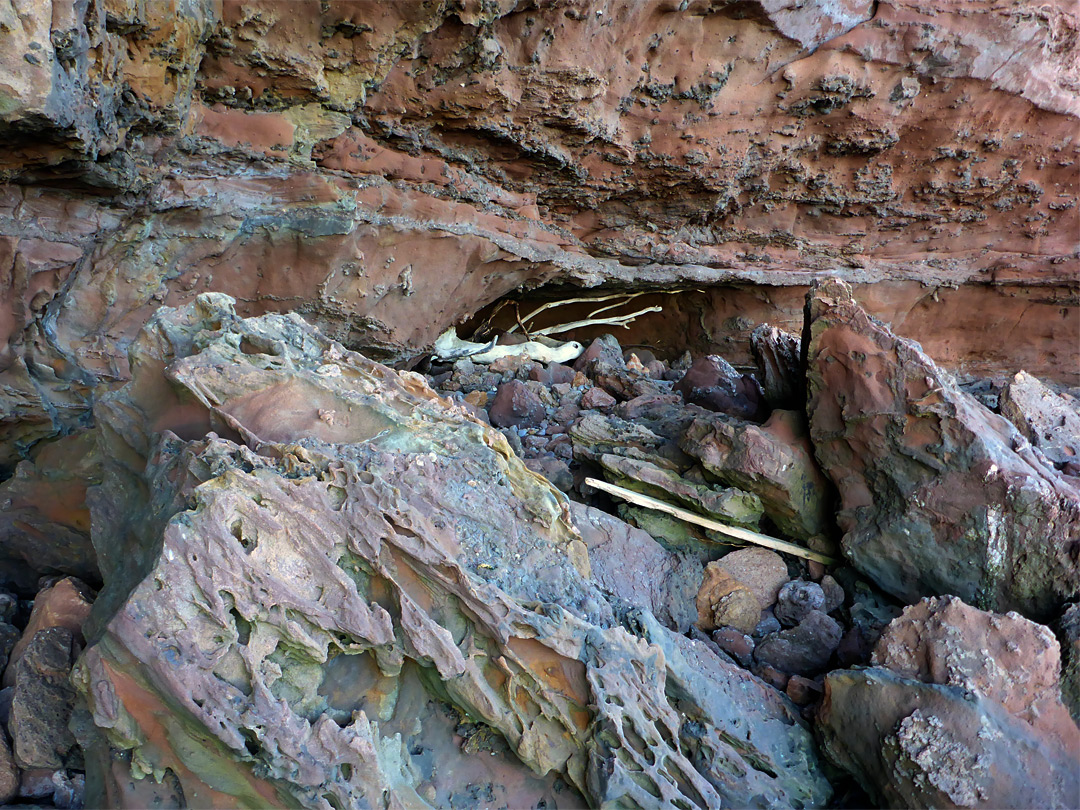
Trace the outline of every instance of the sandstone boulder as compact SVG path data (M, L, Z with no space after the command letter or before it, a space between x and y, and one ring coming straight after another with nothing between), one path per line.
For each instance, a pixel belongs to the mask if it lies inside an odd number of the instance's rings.
M763 394L760 385L752 376L741 374L722 358L715 355L707 355L696 359L676 385L674 390L682 395L687 403L698 405L710 410L749 420L761 419L766 410Z
M808 296L808 412L815 455L840 492L844 553L856 567L884 589L909 602L923 595L951 593L980 606L1002 610L1018 610L1035 617L1055 615L1064 601L1080 592L1080 562L1071 550L1080 538L1080 487L1036 458L1014 426L959 390L950 375L938 368L914 342L902 339L874 320L853 300L849 285L832 279L820 284Z
M23 461L16 468L12 477L0 484L0 573L0 580L29 591L40 575L69 574L92 582L100 579L95 553L90 538L90 517L86 502L86 489L100 482L101 471L95 430L84 430L43 446L33 461Z
M668 552L648 534L603 511L578 503L571 503L571 514L588 551L592 578L621 612L635 608L646 608L663 624L684 633L697 619L694 602L702 574L702 564L690 555Z
M1061 681L1062 698L1069 708L1074 721L1080 724L1080 604L1074 603L1067 608L1059 622L1063 645L1063 665Z
M1075 765L1080 754L1080 733L1061 701L1058 681L1059 647L1050 630L1014 614L1002 615L978 611L954 597L922 600L889 625L877 644L870 669L834 671L827 676L820 722L824 750L836 763L853 774L872 797L890 807L1072 807L1080 789L1080 778Z
M752 546L730 552L714 563L752 591L757 598L761 609L766 610L774 605L781 589L789 577L786 563L780 555L766 548Z
M85 584L71 577L65 577L38 592L27 624L22 634L10 651L10 667L3 673L3 686L14 686L18 662L27 647L39 631L52 627L63 627L71 633L74 641L81 647L84 643L83 626L89 615L93 600L91 591Z
M696 605L698 614L697 627L705 632L723 627L731 627L743 633L749 633L756 627L761 617L761 609L757 598L751 590L734 578L716 563L710 563L705 569L704 576L696 596Z
M74 677L96 725L114 750L129 751L142 773L173 771L188 803L334 807L392 802L445 807L454 794L518 806L535 803L664 806L680 803L820 805L829 795L807 731L789 704L736 666L658 624L649 605L630 611L607 600L605 589L632 595L638 586L603 562L601 589L565 498L512 454L499 434L438 397L415 375L397 373L342 348L294 316L239 320L223 296L203 296L189 309L161 311L133 349L134 381L100 408L101 423L129 429L107 466L107 480L144 482L100 490L94 507L104 517L124 508L139 518L127 534L128 564L115 567L95 607L102 624ZM438 717L446 704L459 719ZM637 636L615 620L620 611Z
M801 415L794 412L776 410L762 426L721 416L694 419L686 429L680 441L681 450L700 461L705 470L723 484L753 493L760 498L765 512L782 531L795 538L805 540L828 531L831 521L831 487L814 460L813 451L807 438Z
M754 494L733 488L710 486L706 484L698 484L651 462L604 453L599 459L605 477L613 483L638 492L672 502L726 523L754 529L758 527L763 509L760 499Z
M1033 376L1022 371L1013 376L1002 389L999 400L1000 412L1057 468L1074 476L1080 476L1080 402L1073 396L1057 393Z
M51 627L36 633L15 667L15 682L9 724L16 764L23 769L57 769L65 767L82 767L82 755L68 726L75 703L75 691L70 682L70 675L76 652L73 634L64 627Z

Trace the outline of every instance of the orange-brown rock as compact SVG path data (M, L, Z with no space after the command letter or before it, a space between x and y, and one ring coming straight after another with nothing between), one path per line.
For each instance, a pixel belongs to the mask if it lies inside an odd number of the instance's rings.
M69 577L60 580L53 585L44 589L37 594L31 614L23 634L11 652L8 666L3 675L3 686L14 686L17 665L27 647L38 632L53 627L61 627L69 632L74 642L80 645L84 643L83 626L89 614L93 600L85 584Z
M926 598L905 609L902 615L889 624L876 645L871 661L873 665L887 668L905 678L971 690L993 699L1012 715L1071 746L1080 757L1080 734L1061 698L1059 679L1061 668L1060 647L1051 630L1013 613L1004 615L977 610L955 597Z
M936 365L915 342L901 338L859 306L846 282L832 279L818 283L807 296L807 411L816 460L838 489L842 506L835 517L843 532L843 554L882 588L908 602L927 595L954 594L981 607L1019 611L1036 618L1057 617L1066 601L1080 595L1080 563L1074 551L1080 538L1080 488L1075 477L1063 475L1044 457L1039 457L1011 423L959 389L954 377Z
M0 575L7 584L32 592L40 575L68 574L94 582L100 581L96 558L90 539L90 516L86 501L87 488L101 482L100 457L97 451L95 431L89 430L61 438L42 446L33 459L21 462L10 479L0 484Z
M950 367L978 373L1011 373L1019 367L1051 380L1075 380L1078 319L1075 254L1077 22L1066 2L926 6L900 0L801 5L619 0L542 3L369 3L362 0L83 4L57 0L20 7L20 23L0 30L0 296L0 463L9 466L31 445L83 421L94 396L128 378L126 347L153 310L213 289L237 296L242 314L298 309L346 342L399 359L414 357L444 329L518 287L554 281L645 289L673 285L703 290L639 302L665 307L635 323L631 341L718 351L736 364L748 359L740 344L761 321L792 330L806 283L826 271L852 281L863 304Z
M977 610L952 597L922 600L889 625L875 649L872 668L831 672L826 678L819 725L823 749L831 759L854 776L874 800L887 807L1072 808L1080 791L1080 732L1062 702L1058 684L1059 647L1050 630L1014 614L1002 615Z
M728 553L714 564L743 584L755 594L762 610L772 607L776 602L779 591L789 578L787 567L782 557L774 551L759 547L749 547Z
M696 598L698 617L697 625L701 630L710 631L722 627L732 627L744 633L751 633L761 619L761 608L756 595L745 585L733 577L717 563L713 562L706 566L703 579Z

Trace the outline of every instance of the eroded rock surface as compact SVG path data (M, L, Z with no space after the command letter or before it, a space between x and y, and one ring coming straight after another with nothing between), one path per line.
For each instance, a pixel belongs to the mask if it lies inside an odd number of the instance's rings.
M980 606L1044 617L1056 616L1065 601L1080 592L1080 564L1074 551L1080 538L1080 490L1074 478L1059 474L1052 465L1037 457L1013 425L958 389L951 375L937 367L917 344L898 337L870 316L852 299L849 285L829 279L808 295L808 412L815 455L840 492L841 508L836 518L844 532L843 553L882 588L910 602L923 595L954 594Z
M99 633L81 660L76 679L111 747L131 752L134 773L174 773L189 803L247 802L267 806L341 807L385 801L444 807L455 792L489 789L491 801L576 806L584 793L592 803L613 805L822 804L830 790L817 769L810 737L786 699L701 645L664 629L647 609L631 613L637 636L616 623L616 612L593 581L589 556L563 497L510 453L501 435L434 395L417 376L401 375L345 350L292 315L239 321L223 296L205 296L185 310L159 312L132 352L135 380L100 407L99 420L111 430L120 416L136 427L107 466L107 480L141 477L148 495L139 521L152 549L130 559L96 603ZM467 753L484 752L484 777L464 765L444 771L421 751L450 747L451 726L416 722L436 704L461 713ZM127 494L101 486L95 508L108 514ZM185 441L177 430L209 421L221 432Z
M1058 394L1032 375L1019 371L1003 388L1000 395L1000 410L1032 444L1042 454L1059 469L1080 478L1080 401L1070 395Z
M1001 615L980 611L950 597L925 600L911 607L888 627L875 650L872 669L834 671L826 677L820 727L826 754L856 777L872 797L889 807L1072 807L1080 789L1080 779L1075 764L1080 754L1080 731L1069 716L1058 689L1059 647L1050 630L1013 614Z
M10 5L19 20L0 31L0 136L0 279L6 316L0 323L1 460L11 466L34 442L83 423L95 395L127 379L126 347L159 303L180 304L209 289L234 294L243 314L298 309L346 343L400 358L418 355L443 329L526 283L613 284L641 288L674 285L702 290L637 323L635 343L660 330L690 347L716 352L765 321L795 332L805 283L827 271L859 285L863 303L950 364L987 374L1026 368L1035 375L1075 379L1076 259L1072 225L1077 187L1076 15L1070 4L1020 2L1003 9L982 0L957 8L884 0L878 4L654 2L481 3L227 2L85 4L58 2Z

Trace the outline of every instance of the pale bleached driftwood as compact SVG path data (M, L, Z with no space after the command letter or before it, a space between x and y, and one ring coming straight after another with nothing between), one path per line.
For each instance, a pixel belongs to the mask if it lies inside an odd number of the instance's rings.
M656 499L610 483L593 478L586 478L585 483L592 487L616 496L636 505L663 512L690 523L754 544L802 558L819 562L825 565L834 565L838 563L836 559L800 546L749 530L730 526Z

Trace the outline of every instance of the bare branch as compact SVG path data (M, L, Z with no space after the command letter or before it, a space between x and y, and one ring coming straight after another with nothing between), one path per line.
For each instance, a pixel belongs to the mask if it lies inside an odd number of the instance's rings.
M668 514L690 523L752 543L799 557L819 562L826 565L835 565L838 561L833 558L781 540L749 530L733 527L699 515L681 508L619 486L593 478L586 478L585 483L592 487L617 496L631 503Z

